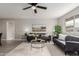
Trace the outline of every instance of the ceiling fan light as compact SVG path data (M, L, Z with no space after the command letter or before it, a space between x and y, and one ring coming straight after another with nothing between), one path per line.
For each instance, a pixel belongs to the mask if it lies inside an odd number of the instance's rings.
M33 11L35 9L37 8L34 6L32 6Z

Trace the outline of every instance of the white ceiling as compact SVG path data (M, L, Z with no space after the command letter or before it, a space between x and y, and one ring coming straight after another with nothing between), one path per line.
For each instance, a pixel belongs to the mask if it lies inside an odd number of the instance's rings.
M36 15L31 8L24 11L24 10L21 9L30 5L26 4L27 3L9 3L11 4L7 3L3 3L1 4L0 5L0 18L56 18L61 16L65 14L73 9L79 5L79 4L76 4L72 3L74 4L70 3L40 3L37 5L46 6L47 8L47 10L37 9L38 13Z

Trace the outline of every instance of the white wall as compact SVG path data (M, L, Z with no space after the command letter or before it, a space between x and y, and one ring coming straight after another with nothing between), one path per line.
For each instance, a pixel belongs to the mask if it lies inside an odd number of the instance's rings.
M74 35L79 36L79 33L77 31L76 33L74 29L74 33L73 31L72 33L66 32L65 25L65 19L66 19L75 15L79 14L79 7L76 8L68 13L59 18L58 17L58 22L60 26L61 24L63 32L64 33L71 35Z
M16 19L10 18L11 19L7 18L6 19L2 19L0 20L2 25L1 28L3 29L1 30L3 34L3 38L6 38L6 21L13 20L14 20L15 24L15 37L19 39L23 38L22 37L22 35L24 35L26 27L27 29L28 27L30 33L32 26L32 24L45 24L47 27L47 34L52 34L52 31L54 31L54 27L57 23L57 20L55 19L50 18L52 19L45 19L47 18L43 19L30 19L32 18L26 19L18 19L20 18Z

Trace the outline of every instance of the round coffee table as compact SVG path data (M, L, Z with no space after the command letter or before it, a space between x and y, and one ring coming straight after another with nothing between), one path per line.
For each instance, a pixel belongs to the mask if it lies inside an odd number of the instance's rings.
M45 40L39 39L37 40L32 40L31 43L31 47L36 48L43 48L45 45Z

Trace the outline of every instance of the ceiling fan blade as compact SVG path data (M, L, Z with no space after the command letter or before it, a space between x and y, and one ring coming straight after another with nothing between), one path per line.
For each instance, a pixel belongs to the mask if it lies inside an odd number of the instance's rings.
M33 6L30 6L28 7L22 9L25 10L31 8Z
M38 10L34 9L34 13L37 13L37 11Z
M38 4L36 3L27 3L33 6L36 6Z
M47 9L47 7L40 6L36 6L38 7L36 8Z

